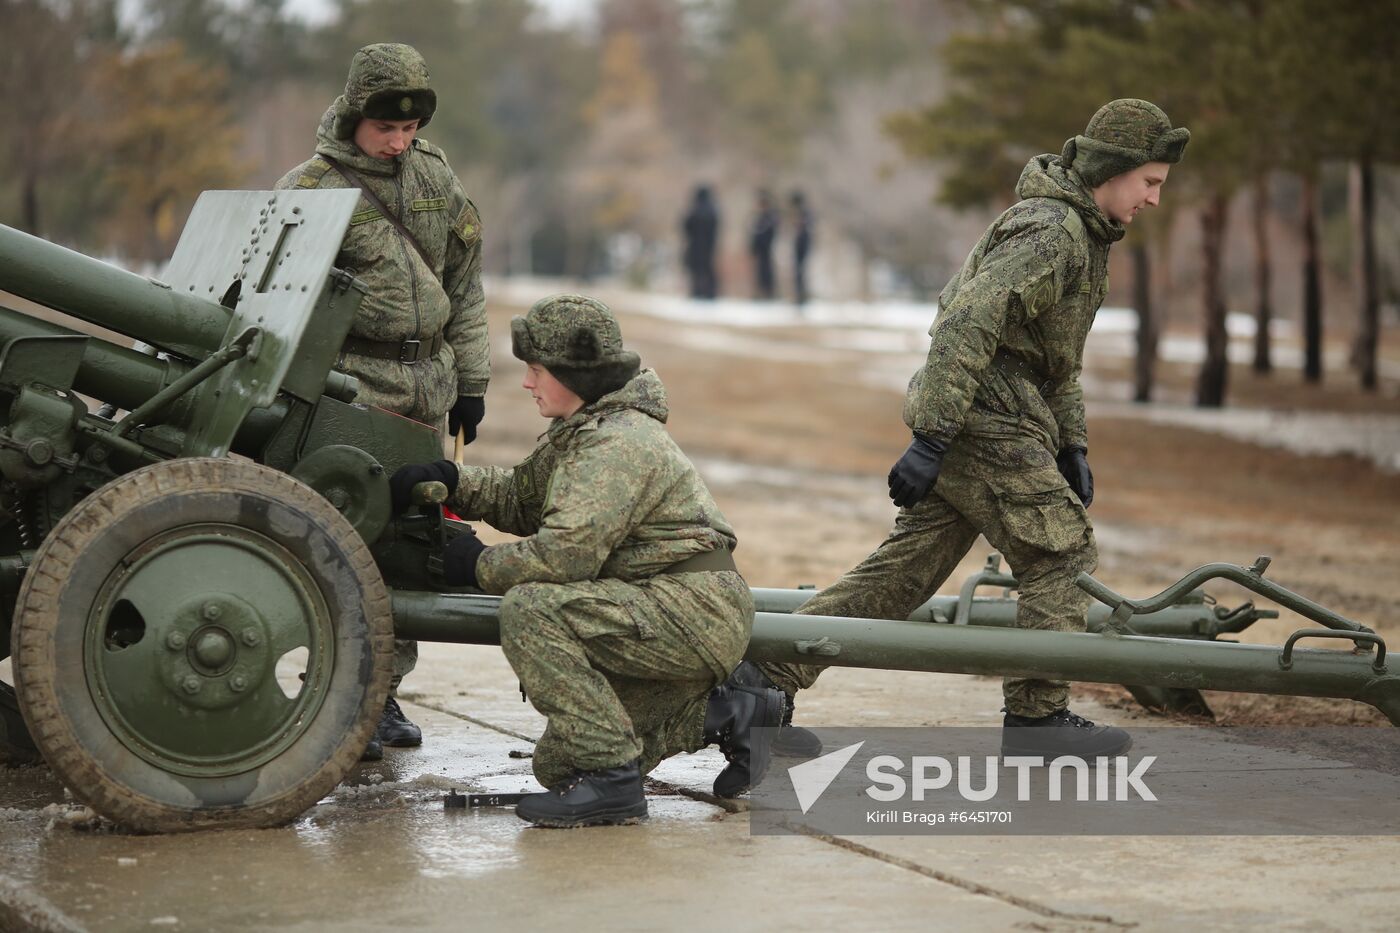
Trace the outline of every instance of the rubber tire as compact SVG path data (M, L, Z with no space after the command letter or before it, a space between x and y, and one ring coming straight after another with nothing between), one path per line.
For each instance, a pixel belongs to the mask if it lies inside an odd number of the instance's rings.
M37 748L74 796L113 821L141 833L277 826L292 820L332 790L354 766L377 725L388 690L392 666L393 622L388 593L367 546L330 502L290 476L248 461L193 458L156 463L115 479L80 502L45 538L23 580L15 615L12 649L17 695ZM327 694L295 743L270 762L238 779L174 777L93 729L100 717L83 683L62 682L58 645L83 645L92 596L122 556L157 533L184 525L216 521L253 528L295 554L318 586L330 612L334 653ZM82 668L81 648L68 647L65 663ZM163 797L152 787L179 789ZM80 735L87 735L94 748L86 747Z

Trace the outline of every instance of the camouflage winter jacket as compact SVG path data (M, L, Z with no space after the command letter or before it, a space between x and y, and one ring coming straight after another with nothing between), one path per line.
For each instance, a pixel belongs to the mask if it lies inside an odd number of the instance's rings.
M1076 173L1062 166L1057 156L1041 155L1028 163L1015 189L1022 200L1007 210L989 227L939 297L940 311L929 333L932 339L926 364L910 381L903 417L911 429L949 444L961 432L984 435L1033 434L1053 452L1072 446L1088 446L1080 376L1085 339L1108 288L1107 259L1109 246L1125 234L1122 225L1105 217Z
M439 148L417 138L409 150L389 161L366 156L352 141L335 137L335 122L347 105L343 95L325 112L318 133L317 154L327 154L360 175L417 240L432 261L430 267L414 247L362 196L337 256L337 266L357 276L369 289L349 333L354 337L391 344L409 340L421 340L426 348L439 332L444 338L437 354L412 364L343 352L337 367L361 380L357 400L430 423L438 422L460 395L483 396L489 379L489 348L481 272L481 220ZM346 188L355 186L323 160L314 156L279 180L277 188Z
M735 536L695 469L663 427L668 415L664 386L653 370L644 370L622 387L566 419L555 419L538 449L515 469L464 466L450 506L461 518L483 521L503 531L527 537L519 541L490 547L482 556L476 571L483 591L501 595L520 582L568 582L606 578L633 582L652 577L669 566L698 553L735 546Z

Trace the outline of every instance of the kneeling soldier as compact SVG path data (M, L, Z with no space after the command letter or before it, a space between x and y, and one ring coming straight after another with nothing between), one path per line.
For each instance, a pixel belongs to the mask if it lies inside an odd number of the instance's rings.
M454 465L447 461L402 468L392 480L397 505L403 506L415 482L443 480L453 492L448 503L457 514L525 538L488 548L470 531L449 542L443 559L447 581L504 596L500 607L501 645L531 702L549 721L533 755L534 774L549 791L524 798L516 810L523 819L548 826L624 823L646 816L642 776L669 755L718 743L730 763L715 782L716 794L736 796L761 777L771 756L771 730L781 723L784 699L778 690L734 684L716 687L735 669L748 645L753 613L751 594L730 556L736 540L694 467L663 428L668 415L664 386L653 370L641 370L638 354L624 349L618 324L606 305L581 295L545 298L512 324L513 353L527 365L524 383L551 426L538 450L513 469Z

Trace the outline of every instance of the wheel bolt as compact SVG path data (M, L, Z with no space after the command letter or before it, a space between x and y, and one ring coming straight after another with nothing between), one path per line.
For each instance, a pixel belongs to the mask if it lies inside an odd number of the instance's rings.
M241 634L241 640L245 646L251 647L255 647L259 645L261 641L261 637L258 631L252 628L246 628Z
M212 621L218 619L222 614L222 607L214 602L207 602L202 609L202 614L205 619Z
M234 692L243 692L247 687L247 678L240 674L230 678L229 682L229 688Z
M178 651L184 648L186 641L184 634L178 631L171 631L166 638L166 644L168 649L174 651Z
M182 689L188 694L193 695L200 692L201 686L199 678L193 675L184 678L181 682Z

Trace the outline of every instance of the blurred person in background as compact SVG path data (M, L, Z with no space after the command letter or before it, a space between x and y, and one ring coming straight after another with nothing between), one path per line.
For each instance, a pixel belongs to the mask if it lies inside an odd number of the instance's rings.
M431 121L437 102L423 57L411 46L385 43L367 46L354 53L344 91L320 119L314 156L290 171L276 184L278 189L360 188L362 195L336 257L336 266L356 276L368 288L335 366L360 380L357 400L440 428L446 415L450 433L471 442L482 419L489 374L489 349L481 269L481 220L441 150L416 135ZM378 729L364 753L365 761L382 758L382 746L413 747L422 744L421 729L405 717L395 698L401 680L417 663L417 642L397 640L391 689Z
M779 213L771 192L766 189L758 189L755 212L750 231L749 250L753 262L755 299L769 301L775 297L776 285L773 258L773 247L779 225Z
M809 296L806 277L807 260L811 249L813 237L813 219L804 194L801 190L794 190L790 196L790 222L793 232L793 264L794 303L800 307L805 304Z
M709 185L696 185L691 203L682 221L682 234L684 242L683 260L689 278L691 298L713 300L718 294L718 280L715 262L720 217Z

